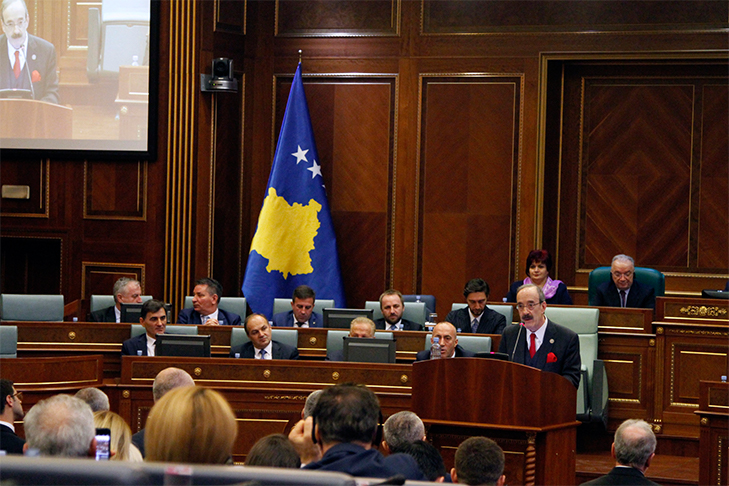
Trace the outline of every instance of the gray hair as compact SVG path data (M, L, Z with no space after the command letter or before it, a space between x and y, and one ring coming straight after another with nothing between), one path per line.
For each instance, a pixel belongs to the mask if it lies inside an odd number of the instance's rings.
M611 263L618 261L629 263L633 266L635 266L634 259L631 257L627 255L623 254L618 254L613 257Z
M318 401L319 396L323 390L316 390L309 394L305 402L303 413L303 417L304 419L312 415L312 413Z
M155 378L153 385L153 398L156 403L159 400L168 392L176 388L190 386L195 386L194 380L192 378L187 372L181 369L173 367L169 367L159 372Z
M49 456L76 457L83 457L87 455L95 434L95 429L93 415L90 407L83 401L69 395L62 394L40 401L33 406L25 417L24 425L27 447L38 450L40 455Z
M350 326L350 330L356 324L364 324L370 326L370 332L374 337L376 330L376 326L374 322L370 319L361 315L360 317L356 317L351 321Z
M110 410L109 397L102 391L93 387L90 387L79 390L75 395L75 397L80 399L89 405L93 413L94 412Z
M118 303L117 299L117 295L123 291L127 285L134 283L141 287L140 281L126 277L120 277L115 283L113 287L113 295L115 303Z
M623 465L637 468L644 469L651 456L655 451L657 440L650 425L642 419L630 419L623 422L616 431L614 439L615 454L617 462Z
M390 416L384 423L384 439L392 452L396 451L402 444L408 443L412 443L418 440L423 440L425 433L424 425L421 419L414 413L410 411L400 411Z

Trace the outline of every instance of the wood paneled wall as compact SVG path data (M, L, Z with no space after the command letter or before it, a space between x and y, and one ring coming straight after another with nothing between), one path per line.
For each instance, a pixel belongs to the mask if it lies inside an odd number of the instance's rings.
M668 291L689 294L707 287L724 287L729 265L729 188L727 170L727 18L727 2L699 1L649 2L339 1L161 1L158 160L152 161L2 160L2 184L31 184L31 200L2 200L2 238L58 238L61 254L47 276L3 268L3 287L19 279L27 289L40 288L28 282L60 275L58 290L70 301L109 291L107 274L144 277L144 292L181 304L194 279L209 274L223 282L227 295L238 295L299 50L303 51L304 81L339 244L348 303L358 307L392 285L405 293L435 293L442 318L469 278L485 277L490 284L492 301L501 299L511 281L522 276L526 252L542 245L556 254L555 275L569 284L576 301L585 303L586 273L618 252L632 253L639 263L668 272ZM65 46L59 50L62 85L73 80L73 58L84 46L82 18L74 1L56 13L58 28L42 34ZM240 86L238 93L200 94L198 77L215 57L232 57ZM48 17L59 2L36 0L28 8ZM136 180L137 195L119 191L121 176ZM3 245L3 259L15 257L19 245Z

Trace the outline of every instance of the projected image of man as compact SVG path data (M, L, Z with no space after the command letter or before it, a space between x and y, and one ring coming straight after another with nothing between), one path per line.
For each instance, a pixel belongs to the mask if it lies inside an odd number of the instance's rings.
M30 22L28 11L24 0L2 0L2 22L3 34L0 38L0 89L16 89L29 90L33 99L59 104L57 65L55 48L50 42L29 34L27 30Z

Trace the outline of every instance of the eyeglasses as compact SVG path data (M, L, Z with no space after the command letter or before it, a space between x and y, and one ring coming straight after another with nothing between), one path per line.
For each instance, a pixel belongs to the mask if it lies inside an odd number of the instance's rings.
M16 398L21 401L22 401L23 393L22 391L19 391L14 394L10 396L13 398Z
M12 21L8 22L4 22L3 20L3 25L6 27L10 29L14 29L16 26L22 29L24 27L29 23L24 19L20 19L19 21L15 22Z
M521 304L521 303L516 305L517 310L521 311L525 308L527 308L530 310L532 310L541 304L542 303L537 303L529 302L526 304Z
M628 271L623 273L619 272L615 271L617 272L612 272L612 275L617 279L619 279L623 277L628 278L629 278L633 275L633 271Z

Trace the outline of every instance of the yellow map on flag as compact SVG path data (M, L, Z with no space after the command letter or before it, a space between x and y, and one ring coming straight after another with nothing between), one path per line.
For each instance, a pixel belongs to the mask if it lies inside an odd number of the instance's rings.
M269 273L273 271L280 271L286 279L289 274L296 275L313 273L309 252L314 249L314 239L318 232L320 225L318 214L322 208L321 204L311 198L307 206L297 203L290 205L283 197L279 197L274 188L269 188L268 194L264 200L263 206L259 218L258 227L251 244L251 252L255 250L263 257L269 260L266 269Z

